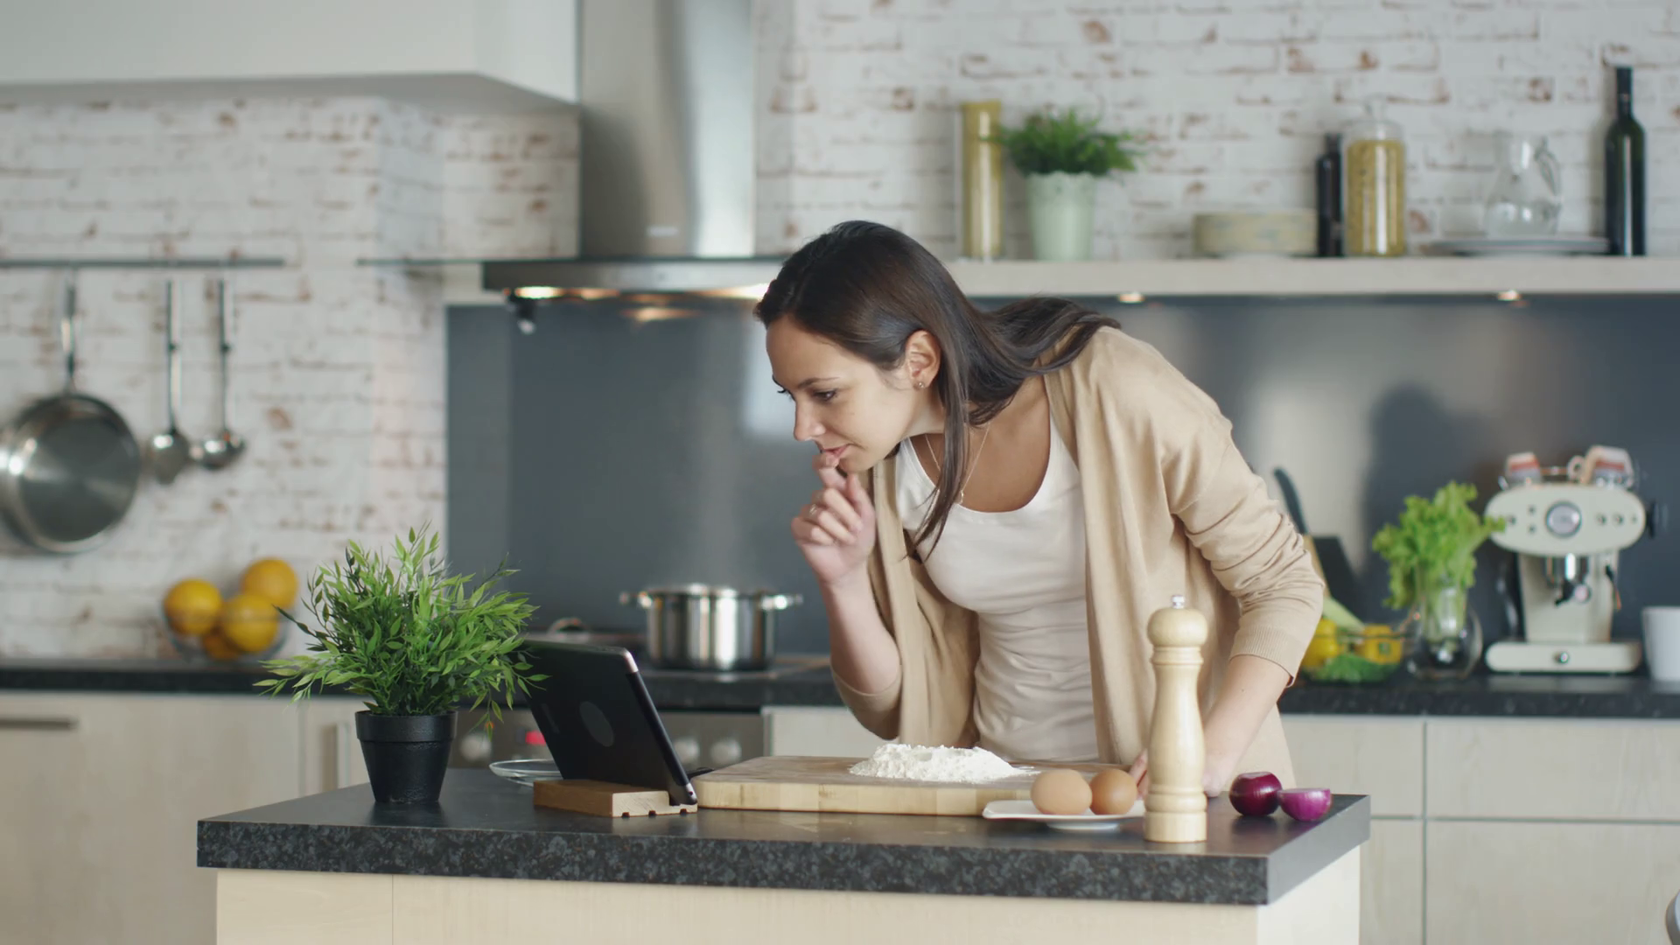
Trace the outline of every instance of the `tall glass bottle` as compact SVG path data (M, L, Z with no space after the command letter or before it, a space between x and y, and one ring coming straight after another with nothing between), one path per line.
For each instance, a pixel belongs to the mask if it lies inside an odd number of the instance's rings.
M1366 116L1349 127L1343 137L1343 249L1346 256L1402 256L1406 251L1405 147L1401 127L1383 117L1383 100L1374 98L1365 105Z
M1605 136L1605 234L1609 242L1609 255L1645 256L1645 138L1643 130L1632 114L1631 67L1616 67L1616 117Z
M1003 256L1004 203L1003 199L1004 155L997 138L1001 128L1001 100L960 102L959 150L958 157L959 256L966 259L990 260Z

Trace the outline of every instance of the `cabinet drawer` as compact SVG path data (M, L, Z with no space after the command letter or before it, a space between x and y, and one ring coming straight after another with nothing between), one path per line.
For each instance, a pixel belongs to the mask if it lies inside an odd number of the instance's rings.
M1431 720L1427 727L1427 757L1429 816L1440 817L1671 821L1680 822L1680 725L1671 721L1570 719L1562 720L1477 719L1473 720Z
M1298 785L1330 787L1334 792L1370 795L1373 815L1411 817L1423 815L1424 722L1416 718L1374 718L1350 716L1290 715L1282 718Z
M1667 945L1663 910L1680 889L1680 826L1513 822L1431 822L1427 829L1427 939L1430 945L1481 945L1492 942L1604 942Z

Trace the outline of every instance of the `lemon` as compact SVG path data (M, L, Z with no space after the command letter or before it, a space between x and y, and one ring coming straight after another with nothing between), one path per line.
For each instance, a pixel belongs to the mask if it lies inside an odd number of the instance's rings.
M292 568L285 561L275 558L266 558L252 563L243 574L239 593L260 597L279 608L290 608L295 601L299 588L299 580Z
M242 655L241 651L230 642L219 632L219 631L206 634L202 639L202 644L205 654L213 659L221 661L229 661L237 659Z
M279 615L273 603L266 599L252 594L240 594L229 599L223 607L218 628L219 633L240 652L252 653L264 650L275 641L279 628Z
M181 581L170 589L163 601L163 608L167 620L174 631L185 636L201 636L213 630L223 603L220 592L207 581L195 578Z
M1343 646L1337 635L1337 625L1328 618L1322 618L1316 627L1314 635L1307 648L1301 662L1301 668L1307 670L1318 669L1327 661L1343 652Z

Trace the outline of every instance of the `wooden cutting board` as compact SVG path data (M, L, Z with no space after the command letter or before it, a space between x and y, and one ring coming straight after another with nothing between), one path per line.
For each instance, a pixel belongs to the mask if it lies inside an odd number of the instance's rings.
M863 759L854 758L784 756L757 758L694 778L700 808L978 816L991 800L1028 800L1036 773L981 785L893 780L852 775L848 769ZM1060 765L1093 774L1107 766L1100 765Z

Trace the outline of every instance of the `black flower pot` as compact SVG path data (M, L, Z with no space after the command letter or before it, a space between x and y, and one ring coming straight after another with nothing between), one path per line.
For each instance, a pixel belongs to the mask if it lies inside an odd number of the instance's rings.
M356 713L356 729L376 803L391 805L433 805L438 801L448 764L455 727L455 713L430 716L379 716L364 710Z

